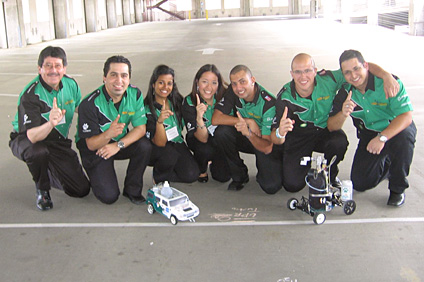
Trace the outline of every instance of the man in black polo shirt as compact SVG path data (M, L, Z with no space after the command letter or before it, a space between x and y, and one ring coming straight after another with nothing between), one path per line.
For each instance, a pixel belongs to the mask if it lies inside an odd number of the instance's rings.
M231 176L233 180L229 185L228 190L241 190L249 180L248 171L247 167L240 157L239 152L255 154L256 158L257 174L257 181L263 190L269 194L274 194L281 189L282 184L280 180L281 168L281 160L272 143L270 138L272 121L275 114L275 97L259 84L247 66L241 65L237 65L231 70L230 75L231 87L229 87L222 100L216 104L212 120L212 125L218 125L214 134L217 143L226 156L230 169Z
M76 140L81 157L83 165L89 177L94 195L103 203L112 204L118 199L120 192L114 166L114 160L130 159L128 166L122 195L126 197L134 204L142 204L145 200L141 194L143 185L143 174L150 158L151 146L150 142L144 137L146 132L146 118L142 93L137 87L130 85L131 71L131 65L129 60L122 56L112 56L104 63L104 84L83 99L79 108L78 129ZM130 123L133 128L129 130Z
M71 140L67 138L75 110L80 103L81 93L76 81L66 75L67 60L65 51L59 47L48 46L40 52L38 63L39 76L35 78L24 88L19 97L17 113L13 122L13 130L9 144L14 156L26 163L36 185L37 200L36 204L39 209L45 211L54 207L49 192L51 186L62 190L68 195L74 197L84 197L89 193L90 189L89 183L81 168L76 152L71 149Z

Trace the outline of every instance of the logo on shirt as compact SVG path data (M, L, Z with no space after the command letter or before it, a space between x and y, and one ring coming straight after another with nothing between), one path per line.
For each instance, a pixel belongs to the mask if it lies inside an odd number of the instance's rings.
M189 121L187 124L187 128L190 129L192 128L192 125Z
M82 130L84 133L88 133L91 132L91 129L89 129L89 125L86 123L85 122L82 126Z
M31 123L31 120L28 120L28 115L26 114L24 114L23 121L23 125L25 125Z
M271 96L270 98L267 94L264 98L265 100L269 102L270 100L271 102Z

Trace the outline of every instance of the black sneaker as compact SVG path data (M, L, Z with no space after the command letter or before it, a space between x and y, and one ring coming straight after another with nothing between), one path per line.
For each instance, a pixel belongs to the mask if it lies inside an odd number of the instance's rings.
M392 191L390 191L390 195L388 200L387 205L399 207L403 205L405 202L405 193L396 193Z
M229 190L233 190L238 191L243 189L245 185L245 184L249 182L249 178L248 176L242 181L234 181L234 180L229 184L228 189Z
M337 177L329 184L334 188L341 189L342 187L342 183L338 177Z
M37 197L37 203L36 201L37 208L43 211L49 210L53 208L53 204L50 196L49 191L44 190L36 189Z
M133 204L140 205L145 202L145 198L142 195L138 196L133 196L129 195L125 190L123 193L123 196L127 197Z

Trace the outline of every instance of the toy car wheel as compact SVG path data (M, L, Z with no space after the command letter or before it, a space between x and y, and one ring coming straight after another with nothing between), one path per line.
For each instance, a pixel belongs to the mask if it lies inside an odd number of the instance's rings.
M326 219L326 215L323 213L316 213L313 218L314 223L318 225L322 224L324 223Z
M178 223L178 219L173 215L171 215L170 220L173 225L176 225Z
M292 198L290 199L289 199L287 203L287 207L291 210L295 210L298 204L298 200L296 198Z
M150 203L148 203L147 209L148 213L152 215L153 214L155 213L155 210L152 204Z
M353 214L356 209L356 205L355 201L351 200L346 201L343 205L344 214L349 215Z

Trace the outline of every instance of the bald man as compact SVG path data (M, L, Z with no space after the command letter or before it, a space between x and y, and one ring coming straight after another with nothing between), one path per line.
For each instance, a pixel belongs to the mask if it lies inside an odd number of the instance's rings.
M317 73L317 68L313 59L309 54L301 53L292 58L291 71L292 81L286 84L279 92L276 103L276 114L272 127L271 139L273 143L279 145L284 144L283 156L283 167L282 182L285 189L290 192L298 192L306 186L305 177L310 167L310 163L306 166L300 165L301 158L305 156L311 156L313 151L324 153L324 157L329 161L336 155L336 159L330 170L330 181L332 186L340 188L341 184L337 176L339 171L338 165L343 159L348 146L348 141L345 133L341 129L330 132L327 128L327 120L336 94L345 81L341 70L333 71L323 70ZM376 65L370 63L370 70L378 76L384 79L388 95L395 95L398 85L391 75Z

